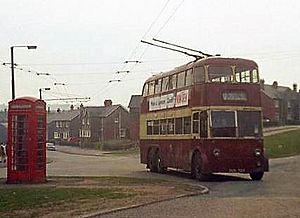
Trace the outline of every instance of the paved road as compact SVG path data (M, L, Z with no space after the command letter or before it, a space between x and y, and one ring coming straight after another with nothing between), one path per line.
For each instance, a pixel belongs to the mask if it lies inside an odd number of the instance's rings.
M228 217L300 217L300 172L299 168L300 162L300 156L271 160L271 172L267 173L262 181L256 182L249 180L248 176L237 176L217 175L209 182L199 183L206 186L210 189L210 193L206 195L197 196L169 201L133 209L118 212L101 216L102 217L177 217ZM176 178L187 180L186 175L177 173ZM172 173L166 176L174 177Z
M145 177L153 177L179 181L192 184L200 184L206 186L210 189L210 194L174 200L137 208L106 215L102 217L300 217L300 156L271 160L270 165L271 171L265 175L263 181L258 182L254 182L249 179L248 175L215 175L210 182L200 182L190 179L188 174L175 171L170 171L165 175L149 173L145 170L145 166L139 163L138 155L120 156L113 155L95 156L87 156L67 154L59 152L48 152L48 159L52 161L47 166L47 172L48 176L67 175L98 176L107 175ZM6 168L0 168L0 177L6 178Z
M206 217L300 217L300 156L297 156L288 158L274 159L270 161L270 172L265 174L263 181L255 182L251 181L248 175L243 175L239 174L235 175L216 175L212 177L210 182L200 182L190 179L189 174L175 171L170 171L165 175L149 173L145 170L145 166L139 163L138 155L120 156L113 155L95 156L90 156L72 155L59 152L48 152L49 159L53 161L48 166L48 175L76 175L97 176L110 175L144 177L153 177L179 181L191 184L200 184L209 188L211 192L207 195L197 196L160 203L110 214L100 217Z

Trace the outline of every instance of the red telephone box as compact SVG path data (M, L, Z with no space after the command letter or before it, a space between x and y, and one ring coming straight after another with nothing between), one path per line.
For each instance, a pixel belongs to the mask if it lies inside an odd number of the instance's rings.
M9 102L8 119L8 134L7 155L8 159L7 164L7 183L38 183L46 181L46 103L42 100L31 97L25 97L13 100Z

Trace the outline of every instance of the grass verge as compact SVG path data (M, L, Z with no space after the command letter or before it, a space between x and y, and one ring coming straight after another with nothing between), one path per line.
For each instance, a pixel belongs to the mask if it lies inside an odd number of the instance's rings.
M76 217L93 213L97 211L103 211L115 208L156 201L157 200L168 199L178 195L196 193L200 192L202 188L165 180L144 178L114 177L48 177L46 183L40 184L13 184L9 185L5 183L4 179L0 179L0 217L40 217L42 216L54 218L59 217Z
M267 152L270 158L277 158L291 156L300 154L300 130L293 130L295 131L286 132L274 135L264 137L264 144Z
M15 210L25 210L29 208L46 207L58 205L64 202L74 202L79 201L85 199L95 199L99 198L106 199L120 199L129 197L134 195L134 193L128 193L122 189L100 188L83 188L43 187L25 187L21 188L0 188L0 212L11 212Z

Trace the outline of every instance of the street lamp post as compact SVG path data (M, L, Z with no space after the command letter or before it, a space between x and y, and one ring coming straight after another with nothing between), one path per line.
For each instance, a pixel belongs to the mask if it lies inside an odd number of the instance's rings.
M11 53L11 72L12 76L11 74L12 79L11 84L12 82L12 99L15 99L15 86L14 71L14 52L13 54L14 48L19 47L26 47L28 49L35 49L38 47L36 46L12 46L10 47Z
M52 89L49 88L40 88L39 91L40 98L42 101L42 92L43 90L47 91Z

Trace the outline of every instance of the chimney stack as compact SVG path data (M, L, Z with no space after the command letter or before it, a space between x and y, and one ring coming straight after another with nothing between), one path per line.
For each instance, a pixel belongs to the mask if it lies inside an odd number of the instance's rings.
M278 82L276 81L274 81L272 87L273 85L273 88L277 89L278 85Z
M265 81L266 80L262 79L260 81L260 86L263 91L265 88L264 89Z
M107 107L112 106L112 100L109 99L104 101L104 106Z
M297 92L297 84L295 82L293 85L293 91Z

